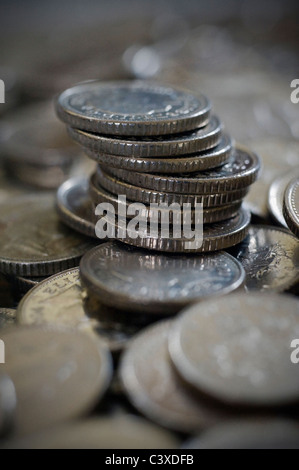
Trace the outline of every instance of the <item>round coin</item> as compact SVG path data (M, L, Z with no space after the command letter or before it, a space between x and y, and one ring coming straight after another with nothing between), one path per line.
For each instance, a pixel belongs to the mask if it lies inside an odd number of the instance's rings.
M285 405L299 401L299 377L290 358L290 346L294 338L299 338L299 301L294 297L285 295L253 293L249 295L245 294L235 294L218 299L213 299L190 307L178 318L169 334L169 349L171 358L178 372L185 382L207 395L231 405L264 406Z
M17 198L7 202L0 210L0 270L5 273L20 276L47 276L77 265L82 255L94 245L90 240L72 231L60 223L54 208L54 202L52 196L39 196L38 198L33 196L21 198Z
M187 173L201 171L212 168L218 167L228 161L230 157L232 149L232 140L228 135L224 134L221 138L219 144L212 149L202 152L180 157L170 158L165 157L161 158L151 158L133 157L117 155L101 154L88 148L84 149L85 153L92 159L106 166L138 172L168 174Z
M285 193L284 200L283 212L288 226L293 233L299 238L299 177L293 180L288 186Z
M217 295L234 290L242 284L244 277L244 273L238 262L225 253L218 253L202 256L156 254L130 247L114 241L105 243L86 253L80 264L81 278L84 285L96 295L98 295L103 303L121 309L129 309L136 311L164 314L174 314L186 305L211 295Z
M238 246L232 252L242 264L245 270L246 274L245 286L246 290L273 291L281 292L289 289L295 286L299 280L299 244L297 239L287 230L275 227L267 226L251 226L247 238Z
M99 341L92 341L88 336L70 329L62 329L38 326L24 327L6 329L2 334L2 338L5 344L6 362L3 366L3 370L10 376L13 381L18 399L15 420L15 431L19 434L29 433L75 417L88 411L97 403L106 390L110 381L112 370L112 364L109 352Z
M7 326L12 325L15 323L16 317L16 311L15 309L7 308L0 308L0 329Z
M106 173L110 174L127 183L157 191L186 194L210 194L231 191L247 187L252 184L256 180L260 167L260 162L257 155L239 147L234 150L232 155L230 161L220 168L203 172L183 175L169 176L154 175L146 173L138 173L127 170L123 170L107 167L103 168Z
M65 91L59 96L56 106L57 113L61 120L73 127L103 134L116 135L141 136L166 135L184 132L207 124L211 107L207 98L203 95L196 95L190 92L143 81L112 82L90 81L75 86Z
M272 217L275 221L278 224L285 228L289 228L283 214L283 207L284 195L286 188L291 180L298 174L299 178L299 167L295 167L290 171L281 175L274 180L271 185L269 190L268 197L268 207Z
M229 413L216 407L210 406L204 400L196 399L182 384L178 379L170 363L168 353L168 334L172 325L172 321L163 321L149 327L134 337L122 358L120 374L124 388L134 406L147 417L163 426L168 427L177 431L190 433L210 426L223 419L227 418Z

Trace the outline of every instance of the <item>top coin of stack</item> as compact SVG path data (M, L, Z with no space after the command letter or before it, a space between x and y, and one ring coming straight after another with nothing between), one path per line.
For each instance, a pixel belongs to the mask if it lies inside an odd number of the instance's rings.
M150 203L180 203L191 203L194 208L196 203L203 203L203 244L195 250L203 252L219 250L237 244L246 236L250 218L248 212L241 208L241 204L251 184L256 180L260 165L258 157L244 148L234 148L231 137L224 134L222 124L218 117L211 115L211 104L204 95L196 95L190 92L146 82L117 82L105 83L97 81L90 81L75 86L63 92L58 99L56 107L58 116L67 124L69 133L74 140L84 147L87 155L98 163L98 170L91 178L89 183L90 197L94 205L108 201L118 212L117 195L125 195L128 203L133 202L143 203L147 214L151 214ZM139 238L120 238L126 243L157 250L181 252L189 251L186 247L186 237L176 238L172 235L164 240L160 232L157 237L139 232ZM194 223L194 211L191 219Z

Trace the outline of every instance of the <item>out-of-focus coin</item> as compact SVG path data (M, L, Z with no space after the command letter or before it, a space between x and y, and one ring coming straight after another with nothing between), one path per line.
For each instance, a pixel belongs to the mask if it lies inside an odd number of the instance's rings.
M0 374L0 438L5 435L13 429L16 407L16 395L14 386L9 376L1 371Z
M61 120L73 127L103 134L138 136L175 134L194 129L207 124L211 107L207 98L203 95L196 95L190 92L140 81L122 82L113 82L89 81L75 86L63 92L58 99L56 106L57 113Z
M17 291L22 295L23 295L28 292L31 288L35 287L39 282L41 282L47 278L45 277L33 277L13 276L9 276L9 279Z
M151 253L127 246L114 241L100 245L85 255L80 264L81 278L86 287L100 297L103 303L121 309L129 308L135 311L164 314L173 314L190 303L208 296L230 292L242 284L244 277L243 271L239 264L231 257L224 253L218 253L202 256L172 255Z
M291 180L298 174L299 177L299 166L298 166L278 177L273 181L270 187L268 195L268 207L271 215L275 222L285 228L289 228L283 214L283 207L284 195L286 188Z
M217 117L213 116L206 127L198 129L174 136L170 136L145 138L127 137L125 141L122 137L113 137L89 133L85 131L68 127L70 137L84 147L87 147L101 154L105 153L133 157L174 157L208 150L218 145L220 141L222 130L222 125L220 121Z
M137 239L135 225L131 232L129 226L126 227L126 232L122 231L122 226L115 222L115 216L110 218L108 213L105 219L108 234L114 234L115 238L127 244L142 248L171 253L204 253L217 251L232 247L240 243L247 235L250 222L250 213L244 209L241 208L235 217L224 221L203 226L202 240L200 236L197 241L193 235L192 240L183 233L181 238L175 237L171 231L167 235L163 234L163 226L158 226L158 233L151 235L148 231L150 224L147 223L145 228L139 227Z
M20 276L46 276L77 265L83 253L95 245L90 240L72 231L61 224L55 211L53 197L40 195L36 197L17 198L6 203L0 210L0 270L5 273Z
M190 175L164 176L132 172L128 170L122 170L105 167L104 171L115 176L119 179L139 187L146 188L156 191L187 194L208 194L225 192L239 189L250 186L256 180L260 166L260 164L258 156L245 149L239 148L235 149L229 162L220 168Z
M227 162L230 157L232 149L232 140L228 135L224 134L221 138L219 144L212 149L202 152L175 158L168 157L156 158L133 157L117 155L101 154L88 148L84 149L85 153L92 159L106 166L138 172L169 174L185 173L190 172L195 172L217 167Z
M61 185L57 193L56 204L56 208L59 216L64 223L78 232L91 237L95 237L95 221L94 208L89 195L88 182L87 178L74 178L70 179Z
M299 427L298 422L279 419L268 419L262 418L260 419L250 419L227 422L218 425L206 431L199 436L191 439L182 447L185 449L248 449L252 450L265 449L299 449Z
M196 204L194 202L201 203L206 207L211 207L218 206L242 199L243 199L249 190L246 188L240 189L223 193L207 194L182 194L166 192L159 192L129 184L105 173L101 170L97 170L96 177L91 177L90 185L91 193L93 201L97 203L97 188L94 182L96 180L98 185L111 193L125 196L132 201L142 202L146 204L155 203L165 203L170 204L174 202L180 204L187 203Z
M111 378L112 364L109 352L104 345L97 341L92 341L89 336L77 332L71 329L62 329L38 326L25 327L20 327L3 330L2 338L5 344L6 354L6 362L2 368L12 379L16 390L17 402L15 421L15 429L17 433L29 433L75 417L88 411L97 403L106 390Z
M7 308L0 308L0 329L7 326L12 325L15 323L16 317L16 311L15 309Z
M109 417L99 417L54 427L50 430L43 431L36 434L6 442L2 448L21 449L174 449L178 448L179 443L176 437L171 433L141 418L131 415L116 415ZM117 455L116 458L122 458Z
M68 327L85 333L90 334L94 337L98 336L107 346L113 352L119 351L128 341L130 328L124 326L122 330L115 328L113 324L110 328L106 328L106 323L101 321L101 306L97 305L96 312L92 312L94 316L90 316L85 313L83 303L84 299L84 295L79 276L79 268L74 269L57 274L47 279L40 283L29 292L23 298L18 307L17 318L18 323L24 325L45 325L59 327Z
M299 244L297 239L288 231L284 229L275 227L261 225L250 227L247 238L238 246L232 252L242 264L245 270L246 274L245 286L247 290L272 291L282 292L291 288L297 284L299 280Z
M293 180L288 186L285 193L284 200L283 212L288 226L293 233L299 238L299 177Z
M150 419L155 421L164 426L179 431L191 433L196 430L200 430L228 417L229 412L224 409L211 406L202 399L196 399L182 384L178 379L170 363L168 353L168 334L172 324L172 321L164 321L153 325L144 330L133 339L122 357L120 372L122 383L131 401L136 408Z
M216 399L234 406L240 404L244 405L265 406L284 405L299 401L299 375L290 357L291 351L290 346L294 338L299 338L299 301L294 297L285 295L253 293L249 294L236 294L194 305L185 311L174 324L169 336L169 349L172 361L181 377L194 388Z
M70 171L70 167L56 166L46 167L43 165L34 165L26 163L13 163L7 160L5 163L5 169L8 175L14 178L27 185L33 186L37 188L46 189L55 189L61 184L65 181L68 176Z

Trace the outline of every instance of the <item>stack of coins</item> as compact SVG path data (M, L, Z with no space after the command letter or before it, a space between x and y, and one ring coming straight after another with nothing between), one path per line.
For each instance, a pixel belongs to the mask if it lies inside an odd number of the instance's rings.
M88 156L98 163L97 171L92 175L88 184L76 181L70 182L61 189L58 199L58 210L64 221L75 228L88 234L95 231L90 212L80 216L78 206L69 202L77 193L83 195L89 185L89 200L93 209L99 204L109 202L119 219L111 218L108 222L111 232L125 243L154 250L174 252L187 252L185 233L178 236L171 232L167 238L162 236L162 223L160 218L158 234L149 233L148 224L145 231L140 230L137 237L120 234L120 218L130 219L127 210L131 203L141 203L147 222L158 209L150 204L166 205L177 203L180 219L184 221L183 206L188 203L191 207L191 223L195 226L195 204L203 204L203 241L195 250L202 252L214 251L235 245L245 239L250 221L250 214L240 206L251 184L256 180L260 165L258 156L244 148L234 146L231 137L223 132L223 125L217 116L211 116L211 104L205 96L145 82L118 82L106 83L92 81L75 86L61 94L57 102L57 112L60 119L67 123L70 136L84 148ZM118 195L125 196L125 202L120 203Z

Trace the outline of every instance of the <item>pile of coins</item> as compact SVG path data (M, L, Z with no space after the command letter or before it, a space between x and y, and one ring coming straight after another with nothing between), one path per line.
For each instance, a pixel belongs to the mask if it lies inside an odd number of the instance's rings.
M105 83L94 81L75 86L62 93L57 102L57 113L61 120L67 123L70 136L84 148L88 156L98 163L97 171L91 176L89 183L74 181L63 187L58 195L58 209L63 220L79 230L89 234L94 231L91 213L99 203L109 203L115 210L117 216L130 218L126 210L131 203L141 203L147 221L157 211L150 204L166 205L179 204L179 218L183 219L183 206L189 204L191 208L191 224L195 223L195 205L201 203L203 207L203 242L196 251L209 252L231 247L245 239L250 221L249 212L242 208L242 201L258 175L260 164L258 156L243 147L234 146L230 136L224 133L221 121L215 116L211 116L211 104L204 95L197 96L189 92L142 82ZM113 233L125 243L149 249L176 253L188 251L185 233L178 237L171 233L166 239L161 236L161 220L158 234L154 235L147 230L140 230L137 237L119 235L119 220L110 219L108 223ZM78 221L78 209L70 201L78 193L82 199L88 189L91 206L89 212ZM119 203L118 195L126 196L125 202Z

